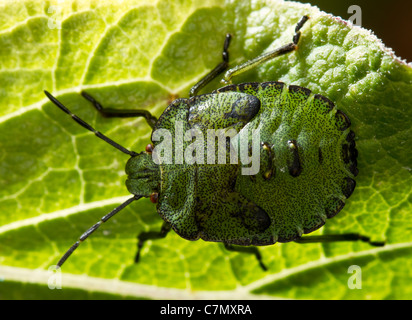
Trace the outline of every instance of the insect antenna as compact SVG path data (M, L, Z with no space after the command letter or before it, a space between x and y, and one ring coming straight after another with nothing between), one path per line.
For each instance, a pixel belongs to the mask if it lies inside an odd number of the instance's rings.
M137 153L129 150L117 143L100 132L96 130L90 125L73 113L59 101L47 91L45 89L44 92L49 99L58 107L63 111L72 117L72 119L76 121L79 124L88 130L92 132L98 137L104 141L111 145L117 149L133 157L137 155Z
M76 241L62 257L58 262L56 266L56 269L60 268L63 264L78 247L82 241L83 242L86 239L96 230L100 227L102 223L106 222L108 220L117 213L123 209L131 203L143 197L139 195L134 195L134 196L130 198L119 206L117 207L109 213L104 216L95 224L91 227L79 237L78 241Z

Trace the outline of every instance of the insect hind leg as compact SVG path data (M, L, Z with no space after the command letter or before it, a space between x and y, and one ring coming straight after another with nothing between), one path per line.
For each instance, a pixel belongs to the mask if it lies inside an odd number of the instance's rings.
M331 234L315 236L304 236L299 239L293 242L304 244L305 243L329 243L333 242L352 241L360 241L368 243L372 246L384 246L386 242L376 241L372 241L369 237L356 233L348 233L344 234Z
M249 70L265 62L274 58L288 53L296 50L301 34L300 30L309 18L309 17L305 15L300 19L295 28L295 33L292 39L292 42L281 47L273 51L261 54L255 58L247 61L241 64L230 69L226 72L222 82L226 84L230 84L233 76L240 74Z
M258 248L253 246L243 247L245 246L236 246L224 242L224 244L225 248L229 251L244 253L256 255L255 256L259 264L263 271L267 271L268 270L265 264L263 263L262 258L262 257Z
M228 48L230 43L231 37L230 33L226 34L222 56L223 61L220 63L211 71L197 83L192 87L189 93L190 98L191 97L197 95L197 94L200 90L214 79L220 74L228 68L229 64L229 55Z

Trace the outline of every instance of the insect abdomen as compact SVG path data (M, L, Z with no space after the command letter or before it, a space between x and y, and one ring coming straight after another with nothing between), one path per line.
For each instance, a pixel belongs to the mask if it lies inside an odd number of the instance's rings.
M357 151L355 147L354 134L349 128L350 124L349 118L328 99L320 95L311 93L309 89L297 86L287 86L280 82L267 82L263 83L248 83L220 88L218 92L233 90L244 92L258 97L261 102L260 112L245 128L252 130L260 128L260 141L266 147L261 150L261 167L266 169L254 177L238 175L237 188L242 194L265 210L271 218L271 225L262 237L262 242L290 241L299 238L302 234L311 232L322 226L327 218L331 218L343 208L346 200L352 193L356 184L354 178L357 174ZM273 169L270 175L265 174L269 168ZM271 157L267 156L269 149Z

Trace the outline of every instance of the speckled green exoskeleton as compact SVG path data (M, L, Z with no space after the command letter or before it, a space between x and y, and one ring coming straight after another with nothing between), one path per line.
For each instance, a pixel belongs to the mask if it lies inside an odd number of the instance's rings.
M52 102L68 114L81 125L121 151L131 156L126 165L127 180L126 185L133 197L109 213L82 235L57 264L59 268L78 246L83 241L103 223L130 203L143 197L150 197L164 223L160 231L145 232L138 236L138 249L135 261L139 260L140 250L145 240L165 237L171 228L184 239L223 242L228 250L251 253L256 256L262 268L266 269L256 246L270 245L279 242L295 241L300 243L362 240L374 245L384 245L359 234L345 234L301 237L324 225L327 219L333 217L342 209L355 188L355 178L357 174L357 152L349 118L327 98L313 93L307 88L276 82L230 84L207 94L197 95L199 90L228 68L229 58L228 49L231 37L228 33L224 42L223 61L192 88L188 99L178 99L172 102L158 120L145 110L116 110L104 108L86 92L81 93L106 117L144 117L153 130L152 141L143 152L138 153L128 150L96 130L71 112L49 93L45 92ZM205 137L210 129L236 132L225 146L227 151L237 143L237 149L242 148L240 136L244 132L259 134L258 148L259 170L254 174L242 174L242 169L248 166L240 162L212 163L200 162L188 163L175 157L172 162L162 162L156 148L163 142L155 134L165 130L175 139L171 144L177 144L177 130L188 132L195 129ZM224 77L225 83L230 83L232 77L273 58L296 50L302 27L309 18L305 15L297 24L292 42L276 50L259 56L227 71ZM254 136L248 134L245 140L250 154ZM193 142L184 138L179 146L184 151ZM204 139L200 145L206 149L211 146ZM212 147L218 143L213 140Z

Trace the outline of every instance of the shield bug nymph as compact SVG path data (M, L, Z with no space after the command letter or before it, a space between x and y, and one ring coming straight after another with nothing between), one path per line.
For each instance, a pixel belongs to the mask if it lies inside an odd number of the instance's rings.
M226 35L223 48L223 61L190 89L190 98L174 100L157 119L145 110L117 110L104 108L86 92L81 93L102 115L112 117L144 117L152 129L152 141L143 152L138 153L127 149L98 131L74 114L46 90L46 95L55 105L72 117L75 121L98 137L130 157L126 165L127 188L133 196L89 228L63 256L57 264L59 268L79 245L105 222L129 204L143 197L149 197L164 221L161 231L144 232L138 235L138 248L135 261L139 260L141 248L146 240L164 238L171 229L185 239L223 242L228 250L250 253L255 255L262 269L267 269L256 246L270 245L279 242L295 241L300 243L362 240L378 247L384 243L371 241L368 237L353 233L315 236L302 236L323 226L328 218L335 216L344 206L356 186L355 178L358 173L357 164L357 151L349 117L337 108L333 102L324 96L312 93L308 88L276 82L229 84L210 93L198 95L199 90L226 70L223 82L230 83L233 77L271 59L297 50L302 28L309 18L303 15L296 26L292 42L228 70L230 34ZM244 175L246 166L240 161L232 161L225 163L210 163L203 161L183 162L175 158L170 161L155 160L156 151L164 141L159 140L159 131L170 133L170 145L178 145L177 131L198 133L205 136L212 130L222 130L230 138L225 148L245 149L240 137L245 136L247 147L257 134L250 136L247 132L258 132L258 144L251 143L259 161L258 171ZM193 141L181 138L178 150L187 150ZM197 146L206 148L216 145L215 141L202 140Z

